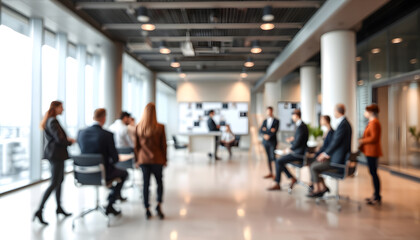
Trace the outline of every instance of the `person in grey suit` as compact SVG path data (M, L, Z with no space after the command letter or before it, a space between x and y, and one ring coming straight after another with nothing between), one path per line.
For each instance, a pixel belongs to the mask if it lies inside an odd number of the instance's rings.
M351 152L351 147L352 129L350 124L345 116L345 106L342 104L337 104L335 108L334 115L336 119L336 123L337 127L333 135L331 142L325 151L318 155L315 162L311 165L311 174L313 179L314 185L314 192L308 195L308 197L319 197L323 196L327 192L329 192L329 188L325 184L323 180L319 176L319 174L330 169L331 167L330 163L345 164L346 159L347 155Z
M276 148L277 144L277 134L279 127L280 121L276 118L273 115L273 109L270 105L268 108L267 106L267 119L264 120L259 132L263 135L263 145L266 151L268 163L269 174L263 177L266 178L273 178L272 164L275 160L275 156L274 152Z
M303 162L303 158L306 152L307 146L307 142L309 137L309 133L308 128L305 123L301 119L301 112L298 108L292 112L292 118L295 123L297 127L294 137L289 138L287 141L293 145L284 152L287 154L276 160L276 175L274 183L272 187L268 188L269 191L281 190L280 183L281 177L281 173L284 172L291 181L290 186L290 190L297 181L295 177L289 172L285 165L291 162Z
M72 214L64 211L61 205L61 187L64 177L64 161L70 157L66 148L76 142L73 138L68 138L64 130L56 118L57 115L61 115L64 110L62 102L58 101L52 101L50 107L41 122L41 128L44 132L45 144L43 159L48 159L51 165L51 181L50 186L46 189L39 207L34 216L33 220L38 219L41 224L48 225L43 219L42 213L44 206L52 191L55 191L57 206L56 214L62 214L66 217Z

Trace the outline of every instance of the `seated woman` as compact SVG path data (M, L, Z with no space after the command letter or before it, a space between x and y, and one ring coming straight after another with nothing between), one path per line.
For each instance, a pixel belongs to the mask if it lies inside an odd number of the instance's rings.
M324 133L324 142L322 147L314 154L308 156L308 159L313 159L310 166L311 174L311 180L313 184L313 192L307 195L309 197L316 197L322 193L323 195L327 191L329 191L324 182L322 177L318 175L328 167L329 169L329 163L321 162L315 160L319 155L325 151L331 142L333 135L334 131L331 127L331 118L327 115L322 115L320 121L321 127ZM328 164L328 166L325 165Z
M232 132L229 125L226 125L224 131L222 131L221 140L221 145L222 145L227 148L227 149L229 153L229 157L233 156L232 155L232 153L231 149L233 145L235 140L235 136Z

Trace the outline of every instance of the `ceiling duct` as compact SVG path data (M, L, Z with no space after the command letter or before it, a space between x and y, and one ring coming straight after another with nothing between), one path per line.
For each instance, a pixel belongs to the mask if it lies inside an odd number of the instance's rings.
M186 56L195 56L195 53L192 42L190 40L190 34L188 30L186 36L186 40L185 42L181 42L180 47L183 55Z

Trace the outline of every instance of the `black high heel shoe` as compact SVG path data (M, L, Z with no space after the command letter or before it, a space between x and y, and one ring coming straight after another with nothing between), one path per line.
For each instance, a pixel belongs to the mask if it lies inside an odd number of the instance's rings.
M161 220L164 219L165 216L164 215L162 211L161 210L160 203L158 206L157 204L156 210L158 215Z
M48 225L48 222L45 222L43 219L42 212L43 211L39 210L34 214L33 221L35 221L35 219L38 219L40 223L46 226Z
M381 205L381 199L380 198L378 199L374 199L367 201L368 206L369 205L373 205L371 206L379 205L377 206Z
M151 219L152 215L149 209L146 209L146 218L147 220Z
M57 216L60 214L64 215L64 217L68 217L72 215L72 213L68 213L66 212L60 207L61 208L57 208L56 213Z

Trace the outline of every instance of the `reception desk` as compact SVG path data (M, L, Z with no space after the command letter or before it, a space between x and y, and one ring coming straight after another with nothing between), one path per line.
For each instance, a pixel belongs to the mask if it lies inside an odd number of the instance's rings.
M221 136L221 132L211 132L209 133L200 133L180 134L181 135L188 136L189 140L188 150L190 153L194 153L198 152L203 153L213 153L215 148L215 143L216 145L215 138L217 136Z

